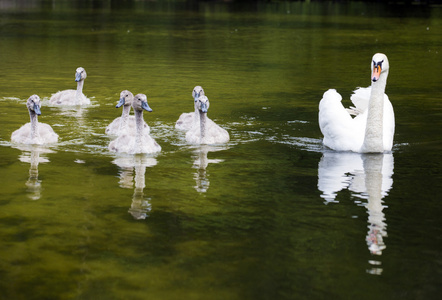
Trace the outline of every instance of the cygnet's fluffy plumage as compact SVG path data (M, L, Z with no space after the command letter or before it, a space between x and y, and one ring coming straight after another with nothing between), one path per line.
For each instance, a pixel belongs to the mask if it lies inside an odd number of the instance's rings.
M199 119L197 123L186 133L186 139L188 143L197 144L221 144L226 143L230 140L229 134L226 130L217 125L217 124L207 117L207 114L209 106L209 99L205 96L201 96L197 99L196 106L198 113Z
M82 91L83 89L84 81L87 76L85 69L81 67L76 69L75 78L76 83L77 81L77 89L75 90L71 89L60 91L52 95L50 99L50 103L54 105L86 105L90 104L90 99L85 96Z
M176 122L175 127L176 129L181 130L187 131L191 129L195 124L199 124L199 113L197 107L197 101L200 96L204 96L205 94L203 88L200 86L195 86L192 92L192 96L194 100L194 106L195 110L194 112L186 113L182 113L179 118Z
M115 152L121 152L130 154L143 153L155 153L161 151L161 146L148 134L143 133L144 129L143 124L143 110L151 112L152 110L149 106L147 102L147 97L143 94L137 94L134 98L132 105L135 113L136 125L136 135L131 135L127 133L124 133L116 138L116 139L109 144L109 150Z
M12 133L11 137L11 141L15 143L26 144L38 144L38 145L54 143L58 142L58 136L53 130L51 126L47 124L38 122L38 117L41 113L41 106L40 99L38 95L32 95L27 101L27 107L29 112L30 118L30 123L27 123L17 130Z
M123 106L123 111L121 117L118 117L111 122L106 128L105 133L111 135L120 135L126 133L132 135L136 135L136 123L134 115L129 115L132 105L134 97L132 93L127 90L125 90L120 93L120 98L116 108ZM143 134L149 134L150 128L144 120L143 121L144 130L143 128Z
M395 125L395 120L393 107L385 92L386 85L389 69L389 64L386 54L378 53L373 56L371 64L372 76L372 83L370 87L357 89L351 97L355 108L345 109L341 102L342 98L333 88L325 92L319 106L319 124L321 131L324 135L323 144L331 149L339 151L350 151L364 153L379 153L392 150ZM352 119L351 114L357 116Z

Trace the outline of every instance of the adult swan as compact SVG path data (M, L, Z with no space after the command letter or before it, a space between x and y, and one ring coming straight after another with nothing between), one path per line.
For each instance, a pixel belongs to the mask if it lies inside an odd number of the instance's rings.
M350 99L356 107L345 109L341 102L342 98L340 94L334 89L330 89L324 93L323 97L319 105L319 124L321 131L324 135L323 144L331 149L339 151L350 151L362 153L379 153L392 150L395 123L394 114L392 105L385 93L386 84L389 70L389 64L386 54L378 53L373 56L371 67L372 73L371 79L372 83L370 87L356 89ZM356 115L353 119L351 115Z

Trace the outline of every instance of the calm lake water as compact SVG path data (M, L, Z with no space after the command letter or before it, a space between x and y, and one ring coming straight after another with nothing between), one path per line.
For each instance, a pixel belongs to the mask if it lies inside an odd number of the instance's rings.
M1 1L0 12L0 299L435 299L440 295L442 283L441 137L442 115L442 11L441 7L376 5L359 3L289 2L248 4L183 1L24 1ZM393 152L381 155L340 154L323 148L318 123L318 103L327 89L336 88L350 106L349 96L354 88L369 85L371 56L378 51L388 54L390 65L387 92L396 112L396 131ZM105 127L122 112L115 108L121 89L146 94L153 112L143 114L153 136L163 149L157 156L117 155L108 151L109 137L104 134ZM208 116L230 132L231 142L221 146L195 146L186 144L184 134L173 129L180 113L193 111L192 88L201 84L211 102ZM60 137L58 144L47 148L11 144L11 133L30 120L24 101L34 93L43 99L41 122L50 124ZM68 108L49 106L48 98L56 91L75 87L74 72L81 65L88 73L83 92L92 100L91 106Z

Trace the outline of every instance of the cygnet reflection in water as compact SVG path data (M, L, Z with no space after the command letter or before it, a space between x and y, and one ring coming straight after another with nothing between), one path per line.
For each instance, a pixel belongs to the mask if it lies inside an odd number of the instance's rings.
M210 183L209 179L209 175L206 169L210 163L214 164L219 163L225 161L221 159L208 159L208 152L214 152L228 149L228 147L215 146L205 145L201 145L193 151L192 159L194 159L193 168L197 170L194 174L194 178L196 182L196 186L193 187L199 192L204 194L209 188Z
M325 152L319 163L318 170L318 188L322 193L321 197L325 199L326 203L336 202L337 193L344 189L348 189L352 192L352 196L367 200L366 206L368 214L368 232L366 238L368 248L371 254L377 255L381 255L386 246L383 240L387 235L386 227L387 227L385 215L383 212L384 207L382 199L387 195L393 184L392 178L394 165L392 153L380 154L361 154L346 152ZM371 274L378 274L382 273L382 269L378 267L379 263L371 260L369 264L377 264L374 268L366 271Z
M43 154L53 153L55 152L45 147L34 145L25 145L16 147L14 147L24 152L18 157L21 162L30 163L29 173L29 177L25 184L26 184L28 193L28 197L32 200L37 200L41 198L41 192L42 188L41 181L38 177L39 173L38 169L39 163L48 163L49 159L40 155Z
M145 177L146 168L155 166L157 164L157 160L152 157L148 157L142 154L136 154L138 155L119 157L112 162L120 168L120 187L125 188L132 188L134 185L134 193L133 193L131 206L128 212L136 219L146 219L151 209L150 199L144 197ZM133 175L135 170L135 176Z

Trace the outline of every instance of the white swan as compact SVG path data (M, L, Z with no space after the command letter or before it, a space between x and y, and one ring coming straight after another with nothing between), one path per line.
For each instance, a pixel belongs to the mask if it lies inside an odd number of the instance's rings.
M229 134L226 130L217 125L217 124L207 117L207 113L209 106L209 99L205 96L201 96L197 99L196 106L197 110L198 108L199 122L194 125L186 134L186 138L187 142L194 144L221 144L226 143L230 140Z
M350 151L364 153L379 153L392 150L395 124L394 113L392 105L385 93L385 89L389 70L389 63L386 54L377 53L373 57L371 66L372 72L372 82L371 87L357 89L351 97L351 99L355 107L346 110L341 102L342 98L333 88L325 92L319 106L319 124L321 131L324 135L323 144L332 149L339 151ZM350 114L357 115L353 119Z
M44 144L55 143L58 141L58 136L53 130L51 126L47 124L38 122L38 117L41 113L41 108L40 97L37 95L33 95L29 97L26 105L28 109L30 117L30 123L27 123L17 130L12 133L11 137L11 141L15 143L26 144L36 144L40 145Z
M84 81L87 76L85 69L81 67L76 69L75 78L76 83L77 81L77 89L75 90L71 89L60 91L52 95L50 99L50 103L54 105L87 105L91 103L89 99L84 95L82 91L83 89Z
M200 86L195 86L192 92L192 96L194 100L194 106L195 110L194 112L186 113L182 113L176 123L175 126L176 129L181 130L187 131L191 129L194 125L199 123L199 115L197 107L197 99L201 96L205 95L203 88Z
M132 105L135 113L136 125L136 135L125 133L119 136L113 141L109 145L109 150L116 152L122 152L130 154L143 153L153 153L161 151L161 146L149 135L144 133L143 120L143 109L150 112L152 111L148 104L146 95L142 94L137 94L134 98Z
M130 111L133 101L134 96L129 90L125 90L120 93L120 98L116 108L123 106L123 111L121 117L118 117L111 122L105 129L105 133L111 135L119 135L125 133L136 135L136 127L135 116L129 115ZM143 119L143 127L144 125L143 134L149 134L150 128Z

